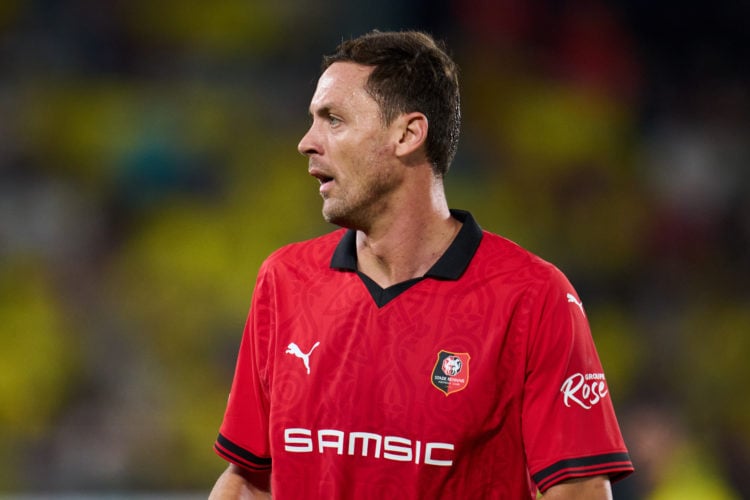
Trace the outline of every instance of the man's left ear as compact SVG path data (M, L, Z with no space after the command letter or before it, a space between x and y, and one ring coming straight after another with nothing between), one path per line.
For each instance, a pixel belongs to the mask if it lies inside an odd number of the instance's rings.
M427 118L424 114L417 112L414 112L401 115L398 119L401 123L399 128L400 132L400 136L396 148L396 154L399 156L407 156L412 154L423 146L427 139L428 127L428 122Z

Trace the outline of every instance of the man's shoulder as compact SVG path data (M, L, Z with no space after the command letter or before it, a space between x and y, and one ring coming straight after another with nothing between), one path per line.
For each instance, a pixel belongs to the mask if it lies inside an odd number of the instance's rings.
M518 243L508 238L485 230L479 252L483 267L490 267L504 273L522 274L529 279L535 279L543 281L556 278L561 272L555 265Z
M551 264L531 250L509 238L486 230L484 230L482 242L485 247L485 251L488 251L494 255L501 256L504 260L519 264L547 266Z
M279 248L270 254L266 259L264 263L264 267L289 266L319 266L322 264L328 267L332 256L335 249L342 237L345 233L345 229L338 229L326 234L310 239L287 244Z

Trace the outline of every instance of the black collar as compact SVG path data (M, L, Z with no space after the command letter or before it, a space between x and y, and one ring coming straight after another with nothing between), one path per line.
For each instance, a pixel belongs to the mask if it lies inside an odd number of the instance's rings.
M449 247L436 263L428 270L424 277L448 280L457 280L465 271L474 255L482 239L482 230L468 211L450 209L451 215L463 224L458 234ZM357 272L356 235L356 231L348 230L341 239L331 259L330 268Z

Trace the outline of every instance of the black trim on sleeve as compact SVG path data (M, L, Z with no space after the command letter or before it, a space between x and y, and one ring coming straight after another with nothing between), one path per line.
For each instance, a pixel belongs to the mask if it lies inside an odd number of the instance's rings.
M271 458L260 457L252 453L238 445L219 433L214 447L217 453L224 458L229 461L253 470L270 470L272 461Z
M570 478L600 475L609 475L612 482L621 479L633 472L633 466L628 453L624 452L606 454L562 460L532 475L532 478L540 490L544 491L553 485Z

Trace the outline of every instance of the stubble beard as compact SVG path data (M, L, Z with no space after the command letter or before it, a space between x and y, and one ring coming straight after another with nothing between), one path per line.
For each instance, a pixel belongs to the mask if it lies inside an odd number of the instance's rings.
M323 217L326 222L349 229L366 231L370 225L373 217L378 211L367 204L352 204L348 203L344 200L329 199L325 200L322 212Z
M396 183L388 175L377 175L365 185L360 185L358 194L355 190L353 196L340 198L329 197L324 200L322 212L324 219L328 222L345 228L367 232L379 215L383 213L388 205L388 195L395 190Z

